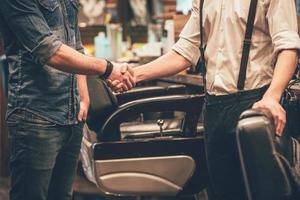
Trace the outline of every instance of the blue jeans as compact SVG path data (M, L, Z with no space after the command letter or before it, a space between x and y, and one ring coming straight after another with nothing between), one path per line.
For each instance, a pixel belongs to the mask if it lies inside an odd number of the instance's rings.
M11 172L11 183L10 200L70 200L72 197L72 183L75 175L82 137L83 124L63 126L57 125L47 121L29 112L18 110L11 115L7 121L9 129L11 150L10 164Z
M261 99L267 87L255 90L247 91L241 94L236 94L221 96L206 96L206 103L204 111L205 140L208 166L210 178L210 184L208 188L209 200L243 200L247 199L244 186L236 144L235 134L236 132L236 127L241 113L246 110L252 108L253 104Z

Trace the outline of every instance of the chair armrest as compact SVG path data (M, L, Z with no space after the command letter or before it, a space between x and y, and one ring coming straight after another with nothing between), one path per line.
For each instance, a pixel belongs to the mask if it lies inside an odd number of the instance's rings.
M117 141L121 139L120 132L120 124L130 117L130 116L140 114L138 113L154 112L180 111L186 113L181 129L184 136L190 137L196 135L198 119L202 111L202 107L204 100L204 95L173 95L169 96L157 97L137 100L127 103L123 105L108 118L104 124L98 135L98 140L103 141Z
M248 199L262 200L265 199L285 199L291 192L291 187L288 178L287 172L282 162L282 157L278 151L277 144L277 139L280 139L275 136L275 129L272 117L268 111L264 110L246 110L241 116L237 126L236 139L245 187L247 192Z
M119 105L121 105L128 102L140 99L154 97L171 95L180 94L185 94L186 90L186 86L184 85L171 85L171 86L164 87L166 86L155 86L139 87L135 88L124 93L118 94L116 94L117 100L118 98Z
M273 117L271 113L266 109L250 109L245 111L241 114L240 119L240 120L253 117L257 117L261 116L262 117L266 117L271 122L273 121Z

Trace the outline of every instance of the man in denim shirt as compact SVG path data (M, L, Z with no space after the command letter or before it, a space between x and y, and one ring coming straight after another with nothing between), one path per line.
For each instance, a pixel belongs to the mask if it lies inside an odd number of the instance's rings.
M0 26L5 42L5 51L9 66L9 87L7 120L9 128L11 145L11 181L12 187L10 193L10 200L64 200L71 199L71 187L75 172L82 136L82 122L86 117L89 105L85 75L101 75L112 80L118 80L125 90L133 87L132 70L125 65L117 64L113 65L108 61L82 55L83 49L77 24L77 16L79 5L79 0L0 0Z

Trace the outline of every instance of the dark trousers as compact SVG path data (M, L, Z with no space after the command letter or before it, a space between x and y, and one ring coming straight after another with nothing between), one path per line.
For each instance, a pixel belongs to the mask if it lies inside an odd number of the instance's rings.
M78 157L80 149L82 137L82 124L69 126L59 126L25 111L17 111L9 117L8 122L10 136L11 148L10 166L11 170L11 183L10 200L70 200L72 197L72 184L76 170Z
M206 145L207 159L210 178L209 197L210 200L247 200L246 196L237 152L235 134L236 127L240 114L244 111L251 108L253 104L261 99L266 89L266 88L256 90L243 92L229 95L219 96L214 96L206 95L206 102L204 110L204 124L206 132Z

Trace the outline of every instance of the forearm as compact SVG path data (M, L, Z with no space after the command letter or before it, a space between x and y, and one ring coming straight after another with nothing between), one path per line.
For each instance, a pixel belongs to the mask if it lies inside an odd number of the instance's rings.
M288 84L292 77L296 69L297 63L297 51L295 50L283 50L278 56L277 62L275 68L273 78L271 84L269 88L265 94L265 96L268 96L274 98L278 101L279 101L281 97L284 90Z
M174 75L174 74L178 73L191 66L191 63L183 57L174 51L172 51L164 55L157 59L147 64L141 66L134 69L135 70L135 74L137 78L137 82L143 81L145 80L149 80L162 77Z
M104 59L100 59L84 55L71 48L66 45L63 44L56 52L48 61L48 65L49 65L59 70L71 73L79 74L92 75L100 75L104 73L106 68L107 63Z
M77 75L78 93L79 91L80 100L89 103L90 99L89 98L88 88L87 85L86 76L84 75Z

